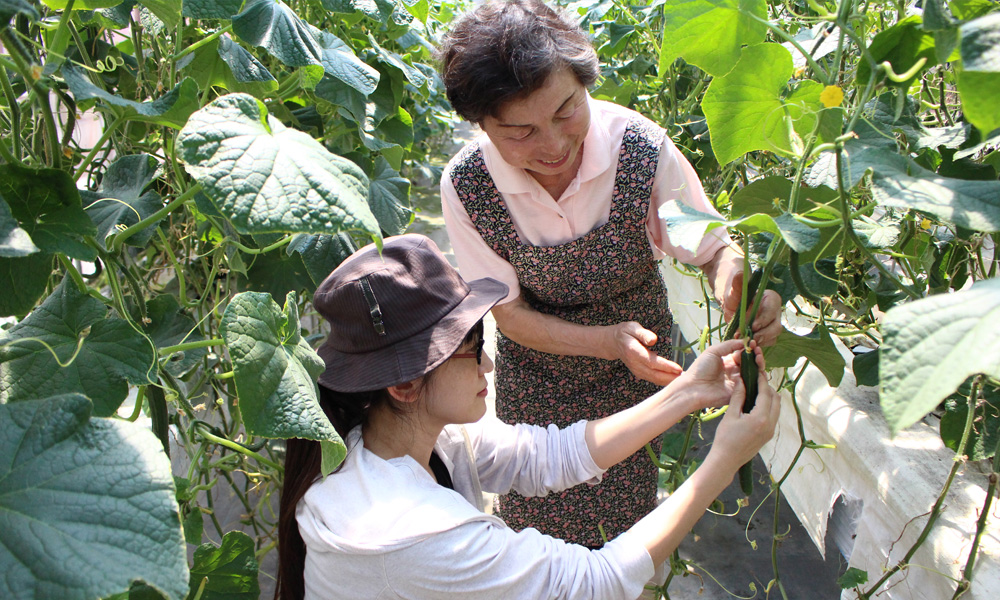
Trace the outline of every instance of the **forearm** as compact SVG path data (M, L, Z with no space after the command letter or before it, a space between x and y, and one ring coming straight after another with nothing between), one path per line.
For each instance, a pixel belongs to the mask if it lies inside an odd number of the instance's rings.
M728 465L710 455L687 481L654 510L629 529L628 535L646 548L655 564L661 564L669 558L711 504L730 483L738 466Z
M541 313L532 308L519 296L513 301L494 307L492 311L499 330L506 336L520 345L542 352L570 356L589 356L605 359L618 359L611 352L611 346L608 341L612 334L611 327L581 325L569 322L554 316Z
M671 384L637 405L604 418L588 422L586 429L586 439L588 447L596 464L603 469L607 469L635 453L651 440L660 435L696 409L693 399L682 390L677 390L675 385Z
M701 267L706 276L714 295L721 305L725 300L724 295L729 291L731 278L743 270L743 256L730 247L726 246L719 249L713 258L707 262Z

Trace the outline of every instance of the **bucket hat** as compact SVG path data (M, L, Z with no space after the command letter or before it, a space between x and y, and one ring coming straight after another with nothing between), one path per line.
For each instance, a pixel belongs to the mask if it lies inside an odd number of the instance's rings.
M434 369L455 353L470 330L508 291L508 285L490 278L465 282L430 238L415 233L385 238L381 255L374 243L362 248L342 262L320 285L314 295L313 303L318 312L330 323L331 333L317 351L327 365L318 382L333 390L347 392L371 391L411 381Z

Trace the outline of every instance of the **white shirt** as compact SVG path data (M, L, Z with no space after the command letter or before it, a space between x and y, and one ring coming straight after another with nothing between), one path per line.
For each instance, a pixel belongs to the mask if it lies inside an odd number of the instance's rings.
M471 426L446 426L434 448L451 473L455 491L442 487L410 456L385 461L363 447L358 427L347 436L349 451L341 470L312 485L297 508L297 523L307 547L305 571L306 599L325 600L472 598L479 600L540 599L635 599L655 572L647 550L626 532L595 552L542 534L531 528L515 533L498 518L481 512L482 489L499 494L514 489L523 495L536 496L582 483L598 483L603 472L593 461L584 439L585 421L564 429L505 424L489 416Z
M554 199L526 170L509 165L484 133L477 138L487 168L504 200L520 239L535 246L553 246L570 242L607 223L610 213L618 156L628 122L635 112L612 103L590 99L591 125L584 142L582 163L576 176L559 199ZM688 264L700 266L711 260L717 251L731 241L723 228L716 228L707 234L694 254L671 244L665 223L658 215L658 209L669 200L677 200L699 211L719 216L718 212L707 197L694 169L669 138L665 136L653 182L646 231L654 258L659 259L669 256ZM507 284L512 291L500 304L511 301L519 295L520 289L514 268L496 253L480 236L460 201L451 179L454 158L444 171L441 181L442 208L448 234L462 277L469 281L489 276Z

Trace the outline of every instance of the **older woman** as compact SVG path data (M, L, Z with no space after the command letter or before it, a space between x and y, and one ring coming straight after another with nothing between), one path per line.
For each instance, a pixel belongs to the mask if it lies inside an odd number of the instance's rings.
M659 126L630 110L590 98L587 89L599 75L596 53L582 30L538 0L490 0L456 21L438 51L448 96L458 115L480 126L484 134L469 144L450 163L441 181L443 212L460 270L468 278L491 277L506 283L512 292L492 310L499 329L496 377L498 415L503 421L567 425L579 419L596 419L631 406L680 375L681 368L667 359L671 319L657 261L667 255L703 269L728 318L738 309L742 287L743 258L729 247L726 235L709 234L694 255L673 245L657 210L668 200L678 200L702 212L716 213L692 168ZM500 499L500 514L514 528L534 527L546 533L594 548L602 544L601 525L607 537L618 534L655 506L657 470L641 452L610 470L599 487L575 488L540 499L511 494ZM769 291L752 326L758 343L770 344L780 331L778 295Z

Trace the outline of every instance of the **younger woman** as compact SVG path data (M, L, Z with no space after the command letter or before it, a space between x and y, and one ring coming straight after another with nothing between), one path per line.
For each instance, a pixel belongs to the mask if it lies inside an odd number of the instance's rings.
M483 315L508 293L507 286L488 278L465 283L430 239L413 234L386 239L381 254L372 244L349 257L319 286L313 304L331 324L331 333L319 351L328 366L319 381L322 407L347 443L348 455L336 473L320 478L321 448L315 441L289 440L279 528L279 597L284 600L441 598L510 599L635 599L658 565L664 562L737 471L772 435L779 411L778 397L761 376L756 407L748 415L741 412L744 394L739 375L739 340L708 348L686 372L644 402L603 419L578 422L565 428L505 424L486 415L487 375L494 365L483 351ZM482 492L504 493L512 489L525 496L537 496L582 484L598 485L605 470L630 455L691 412L729 404L709 455L691 478L649 515L596 551L566 543L528 528L515 533L500 519L483 513ZM583 511L565 518L592 519Z

